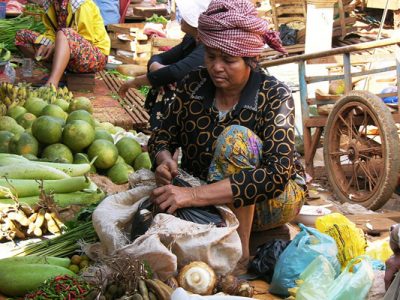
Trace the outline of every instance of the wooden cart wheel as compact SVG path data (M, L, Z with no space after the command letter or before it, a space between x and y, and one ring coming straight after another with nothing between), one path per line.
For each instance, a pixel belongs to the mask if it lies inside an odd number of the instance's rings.
M324 135L323 147L324 159L329 181L335 194L341 202L357 203L369 209L377 209L383 206L392 195L396 187L400 163L399 142L396 125L388 108L378 96L366 91L352 91L337 102L328 117Z

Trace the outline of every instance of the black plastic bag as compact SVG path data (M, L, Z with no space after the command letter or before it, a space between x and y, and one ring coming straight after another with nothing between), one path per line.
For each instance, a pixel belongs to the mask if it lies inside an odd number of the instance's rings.
M224 220L218 210L215 206L206 206L204 207L197 207L183 208L179 209L175 212L175 216L184 220L199 224L214 224L218 227L225 227L226 225ZM134 216L132 226L131 237L131 241L133 241L138 237L145 233L150 226L155 215L160 212L156 206L154 206L150 197L142 202ZM191 185L179 177L174 177L172 184L179 186L183 186L190 187Z
M283 46L295 45L297 42L297 34L298 30L296 29L291 28L285 24L281 24L279 28L280 39L281 39Z
M279 240L273 240L262 245L258 247L255 256L250 264L249 270L253 273L257 275L265 280L269 283L271 282L276 264L278 259L281 254L290 243L292 241L286 241L277 239Z

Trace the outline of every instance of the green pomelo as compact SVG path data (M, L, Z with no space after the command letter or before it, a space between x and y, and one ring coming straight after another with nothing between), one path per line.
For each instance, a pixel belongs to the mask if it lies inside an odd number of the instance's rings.
M49 116L41 116L35 120L32 125L32 133L35 138L41 143L48 144L54 144L60 141L62 137L62 124L60 121L60 119Z
M22 127L26 129L31 127L33 123L37 118L34 114L28 112L19 116L16 120L18 124L22 126Z
M20 136L18 140L15 144L15 148L14 150L16 154L21 155L29 155L27 154L33 155L36 157L38 154L39 148L39 144L35 137L34 137L30 134L26 132L25 132L20 135Z
M109 177L113 183L118 184L123 184L128 182L129 174L134 172L133 168L125 163L117 163L107 171L107 177Z
M148 152L143 152L137 156L134 162L134 168L135 170L146 169L151 169L152 165Z
M122 156L127 164L132 165L135 159L138 155L142 153L141 147L139 143L135 140L131 138L127 137L122 137L116 144L118 151L119 155Z
M96 140L89 146L88 151L89 159L92 160L97 156L96 160L94 162L95 167L101 169L108 169L114 165L118 158L118 150L116 146L112 142L105 140L99 139L101 140Z
M45 106L41 112L42 117L44 115L50 116L61 119L65 121L68 116L68 115L62 108L57 105L53 104L47 104L49 105Z
M93 111L93 107L91 101L86 97L85 97L81 96L83 97L77 97L72 100L69 106L69 110L70 112L78 110L84 110L90 112L88 113L92 113Z
M123 160L122 156L119 155L117 159L116 164L119 163L126 163L124 159Z
M7 110L7 114L6 115L11 117L16 120L19 116L27 112L27 111L24 107L17 105L18 106L11 107Z
M47 146L43 151L42 156L42 158L53 162L68 163L73 163L73 155L71 151L68 147L63 144L59 143L58 143Z
M114 142L114 140L111 134L107 131L103 129L96 129L95 132L95 140L99 139L103 139L107 140L111 142Z
M17 123L14 119L8 116L1 116L0 119L0 130L9 131L15 134L19 134L23 132L24 132L24 128Z
M88 112L84 110L77 110L70 113L66 121L67 123L71 123L72 121L79 120L85 121L91 125L94 129L94 119L92 115Z
M9 145L12 138L13 138L14 134L8 131L0 131L0 153L10 153Z
M111 133L114 134L120 133L121 132L125 132L127 131L123 128L118 126L114 126L114 127Z
M62 109L63 109L63 111L67 112L69 108L69 102L61 98L57 98L55 102L53 103L58 106Z
M38 117L39 115L40 117L41 112L45 106L49 105L48 104L47 102L39 98L31 98L27 100L24 106L27 110L29 112L33 114Z
M67 146L74 152L81 152L85 148L89 146L94 140L95 136L95 132L92 126L88 123L84 121L80 120L75 120L74 122L67 124L64 128L62 136L63 143Z
M100 122L100 127L101 127L105 130L112 134L112 133L114 130L114 125L112 123L108 122L102 122L101 124Z

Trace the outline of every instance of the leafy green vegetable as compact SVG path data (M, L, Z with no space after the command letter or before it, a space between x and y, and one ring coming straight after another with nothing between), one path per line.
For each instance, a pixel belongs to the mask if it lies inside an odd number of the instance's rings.
M4 43L5 47L11 51L17 51L17 48L15 46L15 38L16 32L22 29L27 29L41 33L45 32L45 27L41 21L36 21L33 16L19 16L15 18L5 19L0 19L0 33L1 31L0 39L0 43Z
M148 94L150 90L150 86L144 86L146 85L142 86L141 86L139 90L141 94L144 94L142 95L147 96L147 94Z
M157 14L153 14L151 17L146 19L145 21L148 22L156 23L160 23L164 25L167 24L168 20L163 16L158 16Z
M116 70L115 69L112 69L105 71L109 74L114 75L124 80L127 80L133 77L122 74Z

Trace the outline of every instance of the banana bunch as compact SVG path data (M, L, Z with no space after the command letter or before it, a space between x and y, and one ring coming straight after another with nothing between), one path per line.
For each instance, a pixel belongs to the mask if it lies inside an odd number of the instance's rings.
M61 98L69 102L73 99L73 94L66 86L62 88L60 86L58 89L53 85L49 85L51 86L43 86L33 91L32 92L32 96L35 97L41 98L49 103L53 103L59 98Z
M29 85L23 84L14 85L10 83L2 82L0 85L0 115L5 115L8 108L18 105L24 105L26 99L30 97L31 91Z
M0 43L0 62L5 62L10 60L11 58L11 53L7 48L6 50L5 45L4 43Z

